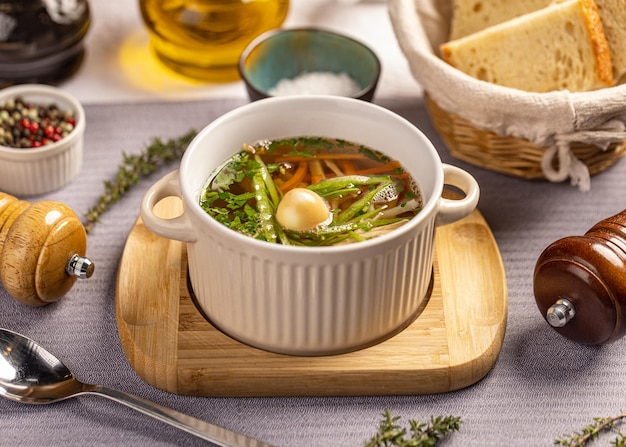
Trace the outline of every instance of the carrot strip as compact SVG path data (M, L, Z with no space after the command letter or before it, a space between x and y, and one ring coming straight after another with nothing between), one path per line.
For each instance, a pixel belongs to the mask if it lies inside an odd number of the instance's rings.
M321 154L317 154L313 157L307 157L295 155L287 156L282 156L276 157L275 162L296 162L316 160L355 160L368 158L364 155L359 153L323 153Z
M388 171L402 167L399 161L394 160L386 164L372 167L367 169L359 170L354 174L358 175L363 175L374 174Z
M301 162L291 178L286 181L279 187L283 193L284 193L295 187L304 180L308 170L308 163L304 162Z
M315 159L310 161L311 179L311 183L313 184L317 183L325 178L324 170L320 160L315 160Z
M401 174L392 174L392 176L393 178L406 180L406 179L410 178L410 175L407 173L405 172Z
M351 175L355 173L356 171L354 165L350 161L346 159L341 159L343 160L338 160L337 163L345 175Z

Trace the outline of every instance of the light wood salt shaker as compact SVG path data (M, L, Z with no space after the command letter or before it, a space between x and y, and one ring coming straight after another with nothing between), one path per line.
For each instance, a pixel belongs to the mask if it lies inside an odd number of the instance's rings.
M557 332L574 341L584 344L605 344L615 341L626 334L626 209L618 214L598 222L582 236L571 236L558 240L547 247L539 257L534 272L534 292L537 305L547 321Z
M78 278L89 278L93 273L94 265L86 256L86 233L84 227L72 209L62 203L54 201L40 201L35 203L19 200L13 196L0 192L0 281L8 294L18 301L31 306L41 306L57 301L67 293Z

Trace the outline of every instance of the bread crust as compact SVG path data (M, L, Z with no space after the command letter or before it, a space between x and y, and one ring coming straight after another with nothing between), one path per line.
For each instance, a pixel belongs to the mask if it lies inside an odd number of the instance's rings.
M609 45L605 34L598 8L594 0L579 0L580 5L582 10L582 14L586 25L595 56L596 64L596 70L598 79L610 86L615 85L615 80L613 76L613 66L611 58Z

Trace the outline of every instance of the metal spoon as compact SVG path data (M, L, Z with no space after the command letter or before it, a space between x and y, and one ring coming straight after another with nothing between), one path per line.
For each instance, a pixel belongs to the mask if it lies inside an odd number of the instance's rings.
M223 447L270 447L268 444L208 423L130 394L98 385L86 384L78 381L64 364L49 352L30 339L9 330L0 328L0 395L12 400L26 403L41 404L57 402L80 394L93 394L109 398L166 423Z

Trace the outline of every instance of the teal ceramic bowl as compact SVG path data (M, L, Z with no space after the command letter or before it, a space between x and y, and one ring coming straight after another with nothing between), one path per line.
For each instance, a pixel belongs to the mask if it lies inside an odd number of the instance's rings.
M344 96L371 101L374 95L381 72L380 60L370 48L355 39L333 32L312 28L274 29L260 36L248 45L241 55L238 67L240 75L246 86L249 97L252 101L273 96L304 94L326 94Z

